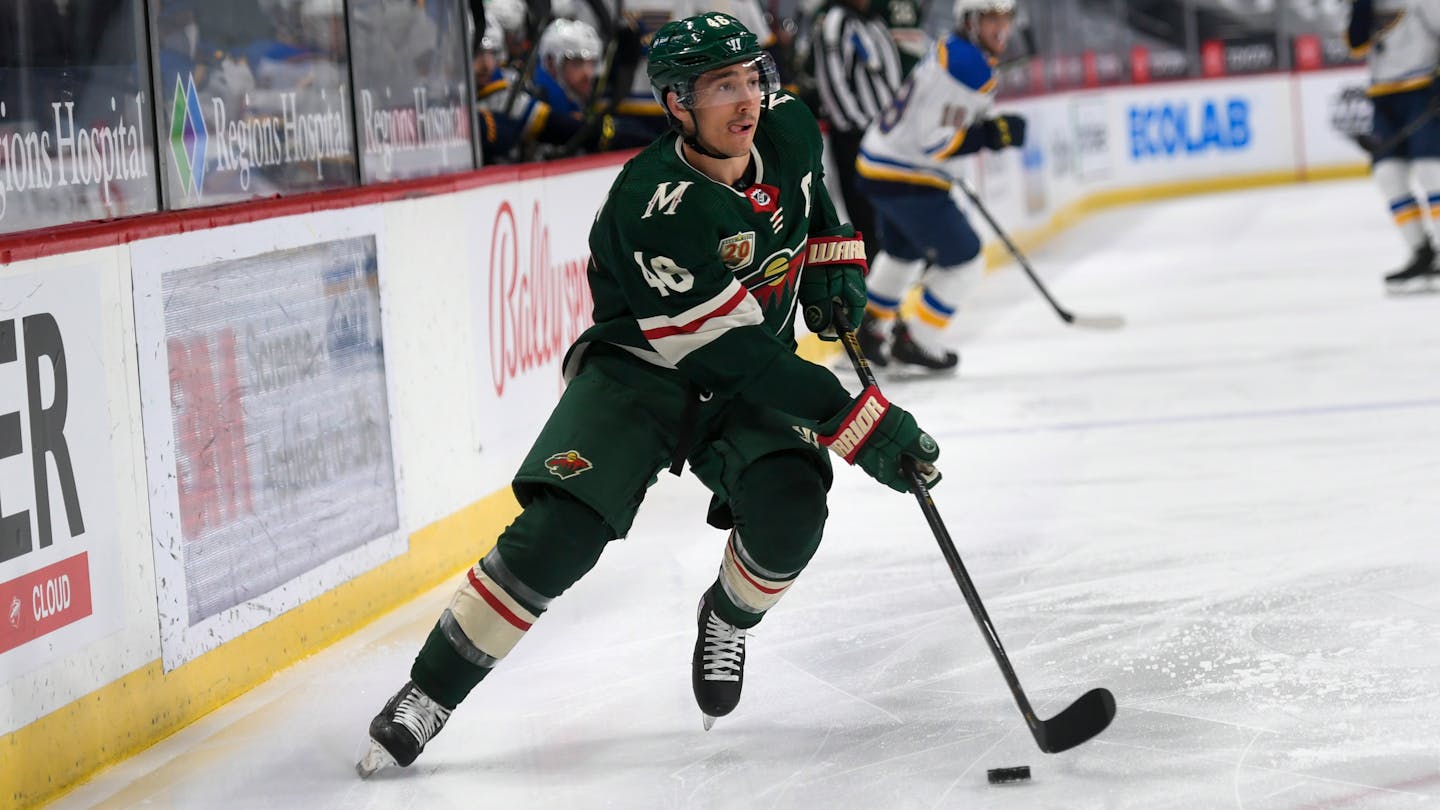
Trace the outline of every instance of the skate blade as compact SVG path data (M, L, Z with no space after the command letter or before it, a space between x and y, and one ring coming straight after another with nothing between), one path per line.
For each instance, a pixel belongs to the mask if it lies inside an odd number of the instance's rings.
M1395 282L1386 282L1386 292L1392 296L1399 296L1422 295L1440 293L1440 278L1428 276Z
M703 720L702 719L704 730L709 731L713 726L716 720L716 717L706 714L702 714Z
M358 775L363 779L367 779L375 773L384 768L393 766L397 764L393 756L378 743L371 739L370 747L355 767Z
M940 378L959 375L959 364L950 367L938 369L918 364L914 364L901 361L894 361L885 369L884 378L896 382L901 382L919 380L930 378Z

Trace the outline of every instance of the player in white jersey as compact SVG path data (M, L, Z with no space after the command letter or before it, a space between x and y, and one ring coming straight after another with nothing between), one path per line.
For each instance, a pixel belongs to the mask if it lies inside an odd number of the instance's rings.
M954 369L959 355L943 347L940 337L968 291L984 270L980 239L949 193L953 178L959 174L959 160L984 148L996 150L1024 145L1025 123L1023 117L993 114L996 81L994 67L1007 43L1015 12L1016 0L955 0L956 30L934 45L902 85L892 105L867 129L857 162L860 190L869 196L875 211L881 251L872 262L868 285L867 317L859 336L866 355L874 364L904 363L938 371ZM924 270L920 308L914 324L899 318L901 300Z
M1369 92L1374 104L1373 135L1381 150L1373 155L1373 175L1390 206L1391 214L1413 252L1409 264L1386 277L1387 290L1398 292L1440 289L1440 277L1431 226L1440 215L1440 95L1435 76L1440 63L1440 0L1355 0L1348 32L1350 48L1366 55L1372 77Z

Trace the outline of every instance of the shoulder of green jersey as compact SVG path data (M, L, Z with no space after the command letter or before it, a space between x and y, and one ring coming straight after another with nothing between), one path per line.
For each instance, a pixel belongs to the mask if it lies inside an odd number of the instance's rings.
M767 100L762 125L777 144L802 145L812 149L819 150L821 143L821 136L818 123L808 107L795 96L785 91L781 91L771 95Z

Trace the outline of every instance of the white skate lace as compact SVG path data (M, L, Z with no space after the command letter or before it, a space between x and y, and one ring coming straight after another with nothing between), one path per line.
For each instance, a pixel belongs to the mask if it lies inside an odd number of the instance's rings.
M413 690L401 700L395 711L395 721L411 731L422 746L426 743L442 728L450 713L448 710L417 690Z
M744 649L746 630L732 626L720 619L713 612L708 616L705 633L704 679L712 681L736 681L740 679L739 670Z

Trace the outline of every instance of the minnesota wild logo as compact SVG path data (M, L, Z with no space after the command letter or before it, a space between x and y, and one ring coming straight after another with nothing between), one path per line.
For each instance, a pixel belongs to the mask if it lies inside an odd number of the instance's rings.
M578 451L571 450L551 455L544 463L549 472L562 480L571 478L593 468L592 462L582 456Z
M773 305L789 302L804 263L804 252L793 252L791 248L781 248L764 261L757 269L746 276L742 281L750 291L762 308L767 310Z

